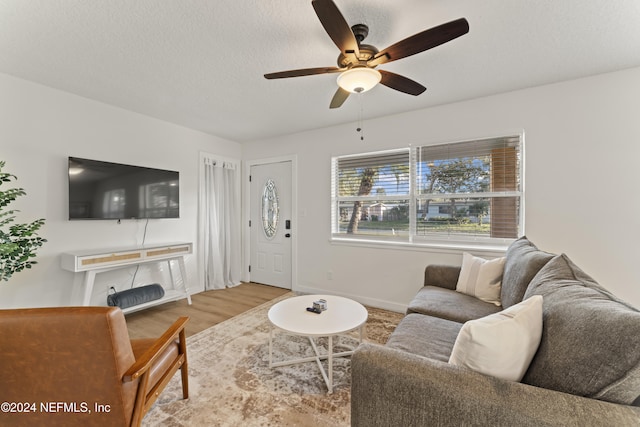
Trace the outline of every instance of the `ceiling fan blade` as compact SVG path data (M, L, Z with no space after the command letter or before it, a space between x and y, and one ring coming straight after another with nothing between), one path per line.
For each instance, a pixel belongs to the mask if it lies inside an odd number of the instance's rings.
M294 77L322 74L334 73L343 71L345 70L335 67L318 67L316 68L312 68L292 70L270 73L263 75L267 79L274 79Z
M354 55L356 60L359 55L359 49L357 40L350 27L343 16L340 11L332 0L313 0L312 5L319 19L325 30L337 46L345 56Z
M388 87L399 91L405 93L416 96L422 94L426 89L426 87L404 76L387 71L383 70L378 70L382 76L380 83Z
M331 109L335 108L339 108L346 100L349 96L350 92L343 89L339 87L335 94L334 95L331 101L330 106Z
M468 22L464 17L456 20L431 28L416 34L388 47L377 54L372 59L368 61L368 66L373 67L384 63L393 61L413 55L435 47L445 43L463 35L469 32L469 26Z

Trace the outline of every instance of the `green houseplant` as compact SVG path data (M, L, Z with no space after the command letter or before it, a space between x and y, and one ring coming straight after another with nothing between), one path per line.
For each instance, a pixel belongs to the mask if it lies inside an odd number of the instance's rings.
M23 188L11 188L4 191L0 189L0 280L6 281L15 273L30 268L37 262L33 260L36 251L47 240L37 236L37 232L46 221L42 218L27 224L15 223L15 214L18 210L4 210L7 206L17 198L26 194ZM0 186L17 179L16 176L2 171L5 165L5 161L0 161Z

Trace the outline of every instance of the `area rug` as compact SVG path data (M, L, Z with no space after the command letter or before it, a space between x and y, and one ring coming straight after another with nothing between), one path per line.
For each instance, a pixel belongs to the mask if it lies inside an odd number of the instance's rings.
M334 391L329 395L316 361L269 369L269 325L267 314L270 307L280 300L294 296L290 293L187 338L190 398L182 400L180 376L176 375L165 389L143 420L143 426L350 426L350 358L334 358ZM367 307L369 313L365 341L383 344L403 316L399 313ZM286 360L314 354L307 338L288 335L283 332L275 332L273 344L273 361ZM353 336L334 338L334 352L357 345L357 334ZM326 350L326 339L318 339L317 344L320 351Z

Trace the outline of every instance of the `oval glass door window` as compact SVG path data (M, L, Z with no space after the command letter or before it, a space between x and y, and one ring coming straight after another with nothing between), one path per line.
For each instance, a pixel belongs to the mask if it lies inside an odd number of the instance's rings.
M276 186L274 180L268 179L265 184L262 195L262 222L264 233L268 239L272 239L276 234L279 217L279 204Z

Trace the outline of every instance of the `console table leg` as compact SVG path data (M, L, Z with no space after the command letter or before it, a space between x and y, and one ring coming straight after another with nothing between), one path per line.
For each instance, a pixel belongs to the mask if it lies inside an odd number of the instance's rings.
M85 273L83 286L84 290L84 293L82 305L85 306L89 306L93 290L95 279L96 271L86 271Z
M183 287L185 292L188 303L190 306L192 303L191 296L189 292L188 285L188 281L187 272L184 261L184 257L180 257L179 259L178 257L178 263L183 283Z
M168 271L170 276L172 287L174 290L177 289L176 284L175 278L173 272L171 261L172 261L170 258L168 261L167 259Z

